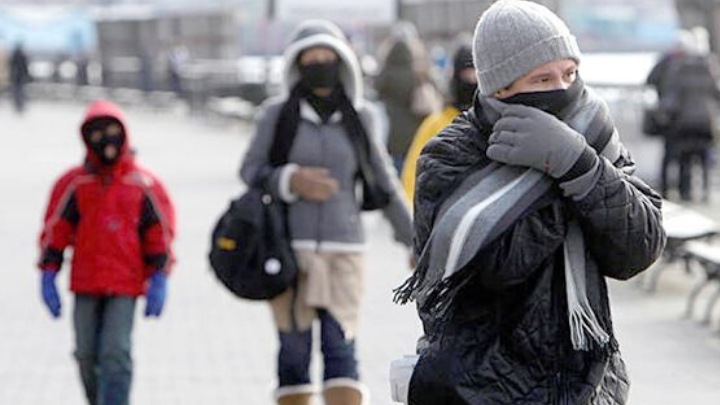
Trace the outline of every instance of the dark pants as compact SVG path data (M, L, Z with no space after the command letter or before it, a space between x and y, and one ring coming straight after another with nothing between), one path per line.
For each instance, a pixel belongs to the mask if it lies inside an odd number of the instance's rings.
M20 84L14 84L12 87L12 95L15 108L16 112L23 113L25 109L26 99L25 90L24 85Z
M355 357L355 340L346 340L344 331L338 322L325 310L318 310L318 316L320 323L321 346L324 362L324 381L339 378L347 378L358 380L359 376L357 361ZM285 387L309 384L311 381L309 372L312 353L312 328L306 331L286 332L280 332L280 348L278 360L279 387Z
M664 197L668 197L668 194L671 188L670 179L670 167L677 164L677 187L680 197L684 201L688 201L692 200L692 172L695 161L700 164L702 175L703 199L708 201L710 192L709 174L710 170L710 141L702 144L689 146L671 142L666 142L661 171L661 192Z
M107 297L78 294L75 301L74 320L76 343L75 357L78 363L83 384L89 404L94 405L128 405L133 365L131 355L131 337L136 299L132 297Z

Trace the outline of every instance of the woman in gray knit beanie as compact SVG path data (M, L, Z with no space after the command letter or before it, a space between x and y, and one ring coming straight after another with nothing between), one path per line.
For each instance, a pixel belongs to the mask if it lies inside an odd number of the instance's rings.
M562 20L542 5L522 0L502 0L493 4L480 18L474 36L474 59L478 80L478 94L473 107L428 143L418 161L415 194L415 253L418 264L411 278L397 292L397 301L416 300L426 335L410 383L408 399L411 405L508 405L512 404L617 405L626 404L629 382L612 326L606 278L626 280L642 272L660 256L666 241L661 223L661 197L631 173L634 164L620 140L605 103L577 76L581 57L576 40Z

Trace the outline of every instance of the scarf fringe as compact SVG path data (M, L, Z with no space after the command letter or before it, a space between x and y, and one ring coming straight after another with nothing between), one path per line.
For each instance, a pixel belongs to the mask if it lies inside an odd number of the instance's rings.
M394 290L396 303L405 304L411 301L417 301L419 312L425 314L424 318L426 333L429 336L433 336L440 332L450 322L452 315L453 304L456 298L463 289L472 279L473 273L470 271L461 271L448 278L444 279L437 285L426 291L420 287L420 280L424 278L423 272L419 271L408 279L403 285Z
M578 291L571 267L567 264L565 269L568 311L571 339L574 350L579 351L587 351L591 349L591 340L595 342L601 347L606 345L610 340L609 334L601 327L596 315L590 305L584 292L581 292L582 296L578 298Z
M396 304L402 305L406 305L414 299L413 295L416 287L419 283L414 275L408 278L403 284L393 289L393 295L394 293L393 302Z

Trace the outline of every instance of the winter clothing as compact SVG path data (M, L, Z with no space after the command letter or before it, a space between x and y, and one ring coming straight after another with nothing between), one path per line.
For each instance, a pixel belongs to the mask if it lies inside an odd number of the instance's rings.
M509 105L495 100L494 106L498 106L502 116L494 125L494 131L489 140L490 145L487 151L488 157L494 161L513 166L530 167L547 174L556 179L563 178L573 167L587 149L588 146L583 136L555 117L536 108L520 105ZM591 160L587 166L594 167L597 159L594 155L587 158Z
M448 125L464 110L472 106L477 88L476 84L467 82L463 79L461 74L464 69L473 68L472 50L470 46L462 45L456 51L453 58L453 71L450 86L452 95L450 104L441 111L429 116L424 120L414 136L404 161L401 176L406 196L412 205L414 193L417 160L426 143Z
M30 77L28 65L29 65L27 55L21 47L16 47L11 55L10 64L10 81L13 86L19 86L23 85L29 81Z
M485 405L526 404L622 405L627 401L628 379L613 332L605 277L627 279L644 270L660 256L666 239L661 222L660 197L632 174L633 163L620 143L606 105L577 79L569 89L540 93L524 93L510 101L520 104L508 106L489 97L542 64L566 58L579 62L579 50L564 24L546 8L524 1L499 0L482 16L477 26L474 50L481 94L474 106L428 143L419 159L415 203L415 253L419 259L417 270L396 298L415 298L427 337L410 381L409 404Z
M369 405L370 401L369 394L367 387L356 381L340 378L327 381L324 386L323 395L326 405Z
M390 49L383 68L376 80L376 88L387 112L390 127L388 141L388 151L393 158L402 161L406 155L415 133L424 117L415 113L412 109L413 99L416 88L421 85L421 79L415 68L416 62L410 44L405 41L397 41Z
M171 244L174 233L174 210L168 195L159 179L150 172L136 164L130 148L130 137L121 113L112 103L96 102L90 106L83 125L83 134L94 119L111 118L121 125L125 137L117 164L109 166L103 164L100 157L88 147L85 163L66 172L55 184L45 216L45 224L40 239L42 254L39 265L41 269L58 271L63 263L63 251L69 246L74 247L70 287L73 292L86 294L139 296L145 292L145 280L159 267L168 273L172 264Z
M296 135L289 154L289 164L273 170L270 179L270 187L273 194L289 203L289 225L293 248L300 250L317 250L323 252L358 252L363 250L364 238L357 195L355 193L358 168L358 158L342 121L341 113L333 115L327 123L323 123L317 113L305 100L300 100L299 121ZM295 61L302 50L315 46L327 46L336 51L342 61L340 69L344 92L352 102L367 134L371 163L378 183L391 197L390 204L382 210L393 225L396 240L409 246L411 242L411 220L408 209L398 190L398 185L386 155L376 143L377 137L369 132L374 128L370 112L364 106L361 76L357 61L346 43L328 34L320 34L304 38L291 44L286 51L286 82L294 88L300 78ZM254 183L256 177L268 164L268 153L277 128L278 120L288 95L281 100L272 100L265 107L257 123L256 133L241 168L241 177L248 184ZM339 192L329 200L321 204L300 199L291 193L289 185L292 174L299 165L322 167L328 169L330 175L340 183Z
M31 77L28 69L29 64L27 56L21 47L17 47L13 52L10 59L10 66L9 70L10 82L14 104L16 111L21 113L24 111L26 101L25 86Z
M387 200L381 204L383 212L393 225L396 239L410 247L412 226L408 207L400 194L399 186L386 153L377 143L371 113L364 101L361 71L357 60L340 30L329 22L311 21L300 26L285 52L285 94L278 100L272 100L267 103L257 123L256 134L239 172L246 183L253 184L260 174L268 176L270 192L287 203L289 233L299 268L298 285L270 302L280 338L280 349L278 361L279 387L275 395L280 403L306 400L305 395L312 392L309 373L313 321L319 319L325 366L325 379L342 378L358 380L353 337L356 331L363 286L363 268L360 254L364 248L364 234L361 217L361 207L368 196L357 195L358 186L367 185L362 167L369 166L376 185ZM317 202L301 198L290 190L290 179L300 167L324 168L338 184L338 191L326 201ZM337 54L339 62L330 75L339 77L339 84L328 97L318 97L307 87L326 86L324 78L299 66L297 61L302 52L313 47L327 47ZM277 167L271 165L270 148L276 137L286 144L290 143L287 164Z
M145 316L147 317L151 316L158 317L161 315L164 305L167 287L167 275L161 270L156 270L150 278L150 284L147 293L147 305L145 311Z
M279 377L280 387L291 387L304 386L310 383L309 368L312 346L312 328L314 319L319 319L321 344L324 360L324 379L343 378L358 379L357 361L355 357L354 335L357 328L361 298L364 288L364 270L362 266L361 255L344 253L322 254L311 252L297 251L297 258L300 271L297 288L286 292L270 302L275 322L280 334Z
M75 299L74 320L76 343L75 357L78 363L87 398L91 405L128 405L133 369L131 354L131 337L136 299L132 297L122 296L103 297L94 295L77 294Z
M132 377L131 336L136 298L145 292L146 280L150 278L146 315L160 316L165 298L166 278L172 264L171 242L174 235L174 210L164 187L152 173L136 164L130 148L129 132L119 109L112 103L100 101L90 105L80 131L88 152L84 164L73 168L63 175L53 188L40 241L42 252L39 265L43 272L43 289L45 297L46 280L52 280L61 268L65 248L73 246L70 289L76 293L74 320L76 339L76 356L89 404L128 405ZM45 298L51 305L52 299Z
M359 377L357 361L355 357L355 340L346 336L340 325L328 311L322 310L317 310L317 317L320 322L320 331L321 349L324 362L323 381L339 378L344 378L357 381ZM312 353L312 347L313 333L311 329L291 331L279 331L280 349L278 357L278 364L279 386L285 388L307 386L311 384L309 369Z
M332 63L315 63L303 66L299 66L300 76L300 83L307 89L329 88L331 89L336 87L340 81L340 71L338 62L334 62Z
M429 140L436 135L452 122L460 113L458 109L449 105L441 112L431 115L424 120L415 135L403 164L403 168L401 177L407 199L412 204L415 188L416 168L416 164L422 150Z
M424 249L415 272L401 296L405 300L409 292L417 299L421 309L433 308L433 315L437 323L447 322L447 309L463 284L463 276L455 274L469 263L475 255L520 218L527 208L544 196L553 185L553 176L546 170L533 170L530 163L508 165L496 159L493 163L467 178L458 188L464 191L460 195L451 197L441 209L433 226L434 230ZM622 156L622 147L610 121L607 106L588 89L584 89L567 107L561 118L567 122L566 128L554 129L535 134L535 139L551 136L547 133L558 132L572 138L563 142L573 144L578 137L582 148L559 184L566 195L579 200L597 182L598 152L609 161L615 161ZM586 267L583 258L584 238L576 222L570 219L564 246L564 254L570 331L574 348L587 350L590 337L601 345L607 343L608 335L597 322L592 305L588 302L585 287L586 273L594 269ZM531 109L525 106L508 106L496 100L483 98L480 102L494 129L489 139L488 157L492 159L493 139L501 130L504 120L518 118L512 116L512 108ZM560 120L536 109L532 109L541 115L537 121L553 121L561 125ZM518 141L518 155L522 156L524 144ZM531 143L529 150L543 150ZM522 125L531 118L519 119ZM518 137L524 136L523 131L517 131ZM566 187L569 181L574 187ZM578 87L579 81L572 86Z
M293 320L289 316L293 304L294 321L297 328L305 330L311 327L316 315L316 308L323 308L329 311L341 325L348 338L352 338L355 334L357 328L361 298L365 283L364 279L363 256L357 253L320 253L298 250L296 256L300 272L296 292L286 292L279 297L271 301L276 323L280 330L291 330Z
M455 52L453 59L453 68L452 77L450 82L451 100L454 107L460 111L464 111L472 106L474 98L477 92L477 85L476 81L468 82L463 76L463 71L471 69L474 71L474 64L473 60L472 47L462 44Z
M633 164L623 147L612 162L606 158L597 159L592 169L593 178L589 181L581 176L575 179L589 185L589 189L567 193L572 181L560 184L563 188L552 186L539 198L527 204L515 221L499 222L506 230L496 235L463 267L443 284L443 291L453 291L447 315L438 323L433 305L419 305L429 345L422 353L411 380L410 404L549 404L624 404L627 396L628 380L613 333L605 277L627 279L642 271L659 257L665 242L661 219L659 196L629 172ZM478 102L475 107L456 120L427 145L419 160L415 203L416 255L421 253L447 200L465 195L461 185L472 174L478 175L497 165L486 154L495 122L501 117L499 113ZM609 334L609 343L594 342L587 351L573 348L569 318L569 293L565 246L571 220L578 224L584 236L585 283L587 300L603 330ZM589 127L606 137L616 137L616 132L607 118ZM574 166L571 172L588 173Z
M539 4L523 0L502 0L495 3L483 13L476 27L473 46L474 58L478 79L478 88L481 95L489 96L506 87L533 69L543 64L560 59L573 59L579 63L581 55L576 40L564 22L547 8Z
M278 405L310 405L312 398L312 393L295 393L293 394L289 394L277 397L277 401Z
M53 317L57 318L60 316L61 304L55 281L55 278L58 272L47 270L42 271L41 292L44 301L50 312Z
M672 162L679 163L679 188L681 199L690 200L692 196L692 182L691 173L694 158L699 158L703 171L704 198L709 198L709 172L708 151L712 146L717 116L720 112L720 89L717 84L719 75L717 61L707 56L680 52L667 55L653 68L647 80L648 84L656 87L659 98L659 108L668 121L662 133L665 143L665 152L661 169L661 186L663 195L667 196L669 191L668 170Z

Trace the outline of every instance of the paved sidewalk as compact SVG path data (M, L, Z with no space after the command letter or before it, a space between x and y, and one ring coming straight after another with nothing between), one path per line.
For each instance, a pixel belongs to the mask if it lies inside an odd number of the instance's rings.
M270 405L274 378L276 341L267 306L235 300L216 282L206 263L210 229L230 198L242 189L236 175L241 157L250 138L251 127L239 124L213 124L178 116L128 110L128 120L139 161L156 171L167 183L178 209L179 229L176 247L179 262L171 279L166 314L158 321L147 321L140 316L145 302L140 302L134 338L135 375L132 400L133 405L230 404ZM71 297L67 288L67 267L60 278L64 314L59 321L51 320L39 296L39 276L33 267L37 257L36 239L49 188L62 169L80 161L83 152L77 129L84 109L73 105L34 104L22 119L10 114L7 102L0 102L0 180L3 198L0 214L0 250L6 264L0 274L0 405L76 405L84 403L72 354ZM716 405L720 403L720 338L709 329L679 318L692 280L679 271L668 271L661 280L658 293L650 296L629 284L612 283L616 328L633 382L630 405ZM413 350L420 328L413 306L399 307L391 303L391 290L408 275L406 251L391 241L389 228L379 215L365 217L371 241L367 256L368 282L358 345L363 377L373 392L373 405L390 405L388 378L389 361Z

